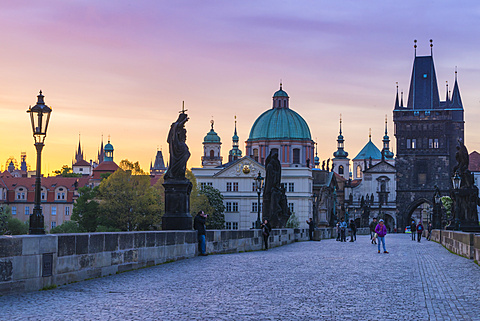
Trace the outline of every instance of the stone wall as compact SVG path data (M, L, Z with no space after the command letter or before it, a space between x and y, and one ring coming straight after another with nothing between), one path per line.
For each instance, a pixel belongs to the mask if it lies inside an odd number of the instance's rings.
M472 233L461 232L457 231L437 230L433 230L431 237L432 240L441 244L446 248L452 252L470 259L474 259L477 263L480 262L480 235Z
M195 231L154 231L146 232L92 233L44 235L0 236L0 295L18 292L31 291L109 275L126 271L196 256L198 245ZM207 252L211 254L261 250L263 246L263 238L260 230L209 230L206 235L207 243ZM282 246L297 241L303 241L308 239L308 230L302 229L274 229L270 237L270 247Z

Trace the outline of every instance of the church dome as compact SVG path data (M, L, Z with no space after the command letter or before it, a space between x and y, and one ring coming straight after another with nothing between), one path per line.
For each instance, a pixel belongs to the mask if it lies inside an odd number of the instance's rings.
M211 120L211 129L204 138L203 144L204 143L219 143L221 142L221 138L218 135L214 130L213 128L214 124L214 122L215 121Z
M273 97L289 97L287 93L280 88L280 90L279 90L276 92L275 92Z
M382 155L380 151L374 144L370 139L369 141L358 154L354 159L355 160L367 160L371 158L375 160L378 160L382 158Z
M252 127L249 136L249 140L311 140L311 134L308 126L304 119L299 114L288 108L272 108L263 113L257 118ZM278 93L284 90L278 90L275 95Z
M110 151L114 151L114 147L113 146L110 142L110 140L105 146L104 148L105 152Z

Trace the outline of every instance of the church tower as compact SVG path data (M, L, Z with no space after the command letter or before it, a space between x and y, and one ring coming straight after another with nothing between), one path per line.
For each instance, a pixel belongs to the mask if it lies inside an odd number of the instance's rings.
M337 151L333 153L334 157L332 161L334 167L333 171L341 176L347 180L349 179L349 163L350 161L348 157L348 153L344 149L344 138L342 134L342 119L340 114L340 125L339 134L337 140Z
M229 152L229 157L228 161L231 162L236 160L242 157L242 152L239 148L239 137L237 134L237 130L236 125L237 121L236 120L236 115L235 117L235 125L234 134L232 138L232 148Z
M451 183L452 170L456 163L455 154L458 139L464 140L464 111L457 81L457 75L455 71L455 85L451 100L448 99L448 91L446 101L440 101L434 64L432 39L430 42L431 51L429 56L416 56L417 45L415 40L415 54L407 103L405 107L398 103L398 90L393 114L396 141L397 195L397 208L398 228L403 229L409 222L413 211L424 202L432 202L436 184L440 190L442 195L448 195Z
M216 167L222 165L222 161L223 159L221 155L221 139L214 130L214 122L212 118L211 123L211 129L204 138L203 144L204 148L204 156L202 156L202 167Z
M382 153L384 157L385 161L386 161L392 165L395 165L394 154L394 153L390 151L390 140L388 135L387 120L387 116L385 116L385 134L382 141L383 142L383 146ZM397 88L397 100L398 98L398 86Z

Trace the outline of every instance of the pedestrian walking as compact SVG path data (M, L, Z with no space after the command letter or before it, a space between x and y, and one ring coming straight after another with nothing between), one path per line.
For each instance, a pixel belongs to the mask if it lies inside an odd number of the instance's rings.
M415 241L416 227L415 221L412 220L411 227L410 225L411 229L411 233L412 241Z
M384 224L384 220L382 219L380 219L379 224L376 226L375 231L377 233L378 243L378 253L380 253L380 245L382 242L384 253L388 254L389 253L386 249L385 242L385 235L387 234L387 230L385 225Z
M351 237L350 242L352 242L356 241L356 233L357 229L355 224L353 220L350 220L350 227Z
M376 244L375 229L377 225L377 218L374 217L372 221L369 226L370 229L371 241L372 244Z
M424 229L423 225L421 221L419 221L419 223L416 227L417 235L418 233L417 238L418 242L422 241L421 240L422 234L424 230Z
M337 222L336 227L337 236L336 241L340 241L341 239L341 233L340 224L341 223Z
M271 230L271 226L267 219L264 219L264 221L261 225L262 233L264 242L265 250L268 250L268 241Z
M342 218L340 224L340 230L341 238L341 242L346 242L346 234L347 224L344 220L344 218Z
M310 241L313 241L313 236L315 228L315 226L312 218L311 218L305 222L309 225L309 237Z
M207 216L203 211L199 211L195 217L194 220L194 229L197 230L198 247L199 255L202 256L207 256L206 249L206 229L205 225Z
M427 239L429 242L431 238L431 232L432 234L433 227L432 223L429 223L427 229L428 232Z

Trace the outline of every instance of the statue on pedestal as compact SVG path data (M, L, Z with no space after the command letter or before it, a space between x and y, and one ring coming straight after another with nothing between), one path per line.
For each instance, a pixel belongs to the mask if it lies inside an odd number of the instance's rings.
M263 214L264 218L268 219L272 227L277 228L283 228L291 214L288 205L285 189L281 184L281 165L278 159L278 153L275 151L271 151L265 162L266 174L265 185L263 197Z
M192 218L190 214L190 195L192 188L192 184L185 176L187 162L190 156L190 152L186 143L186 134L185 123L189 120L188 115L184 112L186 111L183 106L176 122L172 123L167 140L169 147L170 160L168 169L164 176L164 181L163 185L165 189L165 213L162 218L162 230L187 230L192 229Z

